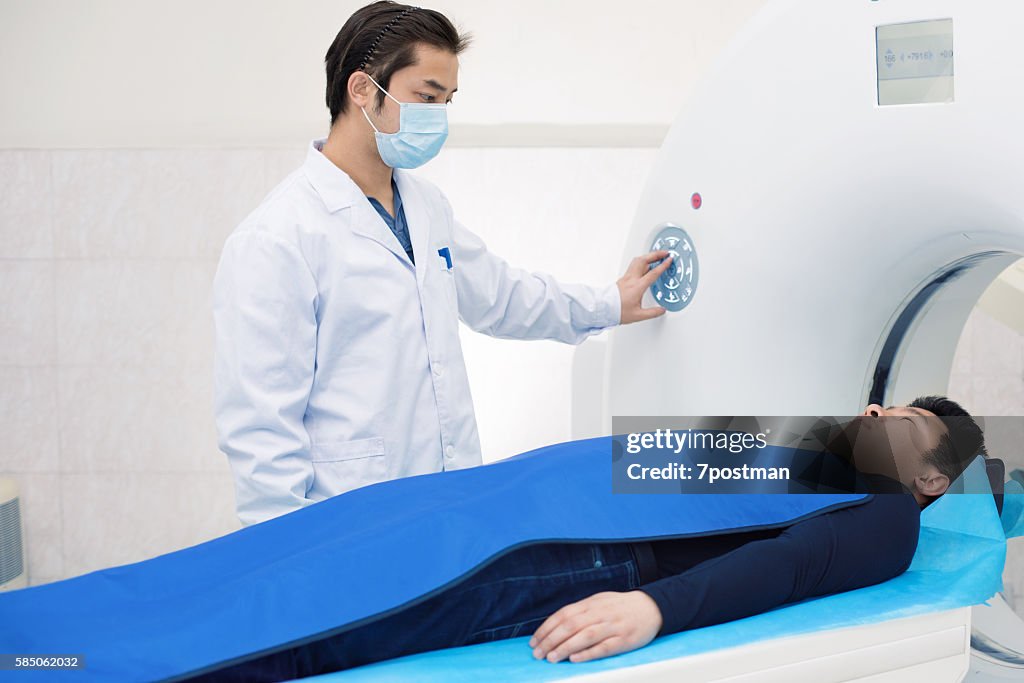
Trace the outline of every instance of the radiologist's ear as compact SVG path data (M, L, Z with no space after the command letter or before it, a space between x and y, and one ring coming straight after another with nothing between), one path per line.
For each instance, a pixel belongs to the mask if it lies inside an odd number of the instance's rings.
M914 481L919 492L930 497L936 497L944 494L949 487L950 483L949 478L945 475L936 472L916 477Z
M350 74L347 84L349 99L354 103L356 107L367 107L372 103L373 92L377 89L365 72L357 70Z

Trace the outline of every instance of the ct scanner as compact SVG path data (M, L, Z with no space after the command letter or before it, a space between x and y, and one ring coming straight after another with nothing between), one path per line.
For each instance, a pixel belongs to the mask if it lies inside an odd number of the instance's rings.
M615 328L605 343L594 340L579 348L574 364L574 437L611 432L611 415L854 415L869 403L896 404L926 393L945 393L957 340L973 305L997 275L1024 254L1024 3L1013 0L780 0L768 3L721 55L668 133L647 184L625 247L626 258L653 248L670 248L679 258L644 303L662 302L671 311L652 323ZM1024 625L998 596L985 605L767 643L670 662L616 680L679 680L764 680L977 681L1024 680ZM757 671L734 667L748 655L764 665ZM845 673L838 678L821 675L822 661ZM579 680L614 680L611 673Z

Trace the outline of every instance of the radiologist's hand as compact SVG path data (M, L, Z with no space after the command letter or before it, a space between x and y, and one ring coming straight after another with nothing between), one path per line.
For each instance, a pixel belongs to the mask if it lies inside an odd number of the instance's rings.
M661 612L653 599L641 591L634 590L627 592L602 592L561 608L545 620L535 632L529 642L534 658L557 662L566 658L575 663L623 653L642 647L655 638L663 623Z
M616 283L619 290L621 302L621 311L620 324L627 324L660 316L666 312L665 308L658 306L647 308L642 308L641 301L644 293L671 264L672 259L668 255L668 250L658 250L632 259L625 273ZM649 265L660 259L664 259L662 263L653 269L649 269Z

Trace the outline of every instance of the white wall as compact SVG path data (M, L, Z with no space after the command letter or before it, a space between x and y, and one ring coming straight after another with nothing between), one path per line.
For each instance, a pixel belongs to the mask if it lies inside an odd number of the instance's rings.
M285 2L266 0L3 0L0 17L0 148L29 148L286 146L326 131L323 57L345 19L364 2L316 0ZM663 127L676 115L694 81L736 28L762 4L763 0L637 0L626 3L607 0L524 0L514 3L491 0L446 0L431 4L475 36L475 44L464 54L455 104L450 110L455 144L466 124L621 125L628 131L643 126Z

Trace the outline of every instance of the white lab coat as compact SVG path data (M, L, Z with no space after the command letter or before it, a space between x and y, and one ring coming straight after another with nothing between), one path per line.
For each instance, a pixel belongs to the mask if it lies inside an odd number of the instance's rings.
M414 267L399 243L356 184L319 151L322 139L310 145L305 163L278 185L226 240L215 278L213 296L215 332L215 405L218 442L234 473L238 516L243 525L260 522L354 488L389 479L481 464L478 432L458 332L458 319L477 331L504 338L553 339L574 344L620 321L620 298L615 284L602 288L559 284L551 276L515 269L486 249L485 243L455 220L449 202L434 184L395 169L416 260ZM449 248L451 269L438 250Z

